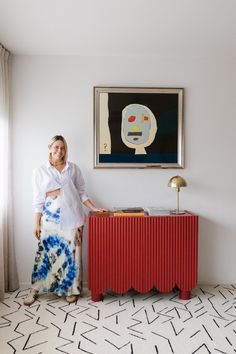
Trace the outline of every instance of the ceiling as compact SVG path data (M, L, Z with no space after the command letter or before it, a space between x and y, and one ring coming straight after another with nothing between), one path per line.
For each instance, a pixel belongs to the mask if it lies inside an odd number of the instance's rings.
M129 55L136 56L159 55L205 55L236 56L236 0L0 0L0 42L15 55L65 55L88 56L124 56Z

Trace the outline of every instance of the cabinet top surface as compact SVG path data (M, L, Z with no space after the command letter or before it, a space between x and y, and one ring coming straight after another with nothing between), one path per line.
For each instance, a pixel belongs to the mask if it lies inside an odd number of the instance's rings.
M114 215L113 212L108 211L106 212L89 212L89 217L99 217L118 218L140 218L138 219L147 218L161 218L159 217L166 218L170 218L189 217L193 216L197 217L198 215L189 211L185 210L185 212L181 214L171 214L171 213L168 215L154 215L156 216L148 215L146 212L145 215Z

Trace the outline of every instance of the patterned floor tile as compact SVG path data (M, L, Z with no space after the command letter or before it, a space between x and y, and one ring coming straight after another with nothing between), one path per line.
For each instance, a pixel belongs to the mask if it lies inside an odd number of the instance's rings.
M111 292L106 293L103 302L93 302L89 295L81 297L75 304L68 304L65 300L54 295L41 295L35 303L29 307L23 306L23 300L27 293L27 288L6 294L5 300L0 305L0 350L2 354L18 353L37 354L71 353L112 354L184 354L225 353L230 354L236 352L236 285L203 285L195 289L190 300L184 301L179 299L177 292L165 294L154 291L144 294L133 291L123 295L118 295Z

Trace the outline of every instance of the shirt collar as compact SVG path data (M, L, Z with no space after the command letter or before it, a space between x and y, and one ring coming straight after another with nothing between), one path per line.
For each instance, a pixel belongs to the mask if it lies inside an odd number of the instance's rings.
M48 169L53 168L53 166L49 163L51 162L47 161L46 165ZM68 161L67 161L65 166L63 170L64 171L68 169L69 165Z

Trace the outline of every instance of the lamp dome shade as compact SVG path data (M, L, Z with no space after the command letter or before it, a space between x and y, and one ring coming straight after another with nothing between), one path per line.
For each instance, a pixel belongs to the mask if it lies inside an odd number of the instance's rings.
M187 185L187 183L183 177L179 176L175 176L171 178L168 183L168 187L177 188L186 187Z

